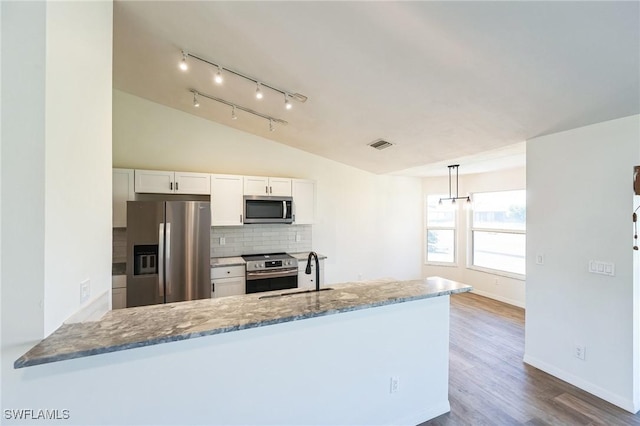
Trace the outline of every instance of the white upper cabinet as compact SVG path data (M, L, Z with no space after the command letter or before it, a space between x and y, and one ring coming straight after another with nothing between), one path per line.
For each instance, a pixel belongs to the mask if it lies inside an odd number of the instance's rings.
M115 228L126 227L127 215L127 201L134 200L135 195L134 190L134 170L130 169L122 169L114 168L112 171L112 226Z
M289 178L279 178L255 176L244 176L244 195L267 196L291 196L292 192L291 185L292 180Z
M197 194L210 195L210 183L211 181L210 174L202 173L180 172L175 172L174 189L176 194Z
M315 220L316 198L316 185L315 181L299 179L292 179L292 194L294 206L293 211L294 215L293 219L295 224L313 224Z
M174 171L135 170L135 193L174 193Z
M142 193L185 194L199 194L208 195L210 192L210 175L205 173L180 172L168 171L146 170L135 170L135 193Z
M243 224L242 218L243 210L243 176L233 175L214 175L211 175L211 213L212 217L211 222L211 226L239 226Z

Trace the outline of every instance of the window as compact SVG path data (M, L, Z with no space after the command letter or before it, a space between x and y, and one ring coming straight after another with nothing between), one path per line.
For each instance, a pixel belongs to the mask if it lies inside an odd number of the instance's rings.
M526 219L526 192L522 190L485 193L477 193L473 195L473 208L471 232L472 244L472 266L483 268L521 275L525 275Z
M427 198L427 208L426 233L427 237L426 246L426 261L429 263L443 263L450 264L455 263L456 210L447 206L440 206L438 202L440 198L446 196L434 195L429 195Z

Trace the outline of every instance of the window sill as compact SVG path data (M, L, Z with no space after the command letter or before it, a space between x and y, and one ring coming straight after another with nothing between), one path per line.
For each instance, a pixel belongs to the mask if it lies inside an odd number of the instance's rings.
M488 274L509 278L520 281L526 281L526 275L525 275L498 270L470 265L472 266L467 266L467 269Z

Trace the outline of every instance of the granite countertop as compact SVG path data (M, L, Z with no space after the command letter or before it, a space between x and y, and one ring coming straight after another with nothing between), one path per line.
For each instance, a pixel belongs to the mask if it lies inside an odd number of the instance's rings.
M124 262L118 262L116 263L112 263L112 276L117 275L126 275L126 263Z
M309 252L307 251L308 252L304 252L286 253L300 261L303 260L307 260ZM327 256L323 255L319 253L315 253L318 255L318 259L320 260L324 259L327 259Z
M246 263L243 258L238 256L239 257L217 257L211 258L210 267L217 267L240 266L244 266Z
M283 292L272 292L131 308L110 311L97 321L80 323L65 324L14 362L14 368L19 368L146 346L223 333L334 314L470 291L471 286L438 277L432 277L421 280L404 281L386 280L338 284L331 290L260 299L266 295L277 295Z

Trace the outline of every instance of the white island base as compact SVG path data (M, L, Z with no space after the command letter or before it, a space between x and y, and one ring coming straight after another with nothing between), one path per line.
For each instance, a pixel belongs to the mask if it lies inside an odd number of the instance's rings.
M56 408L69 410L71 416L63 424L157 425L415 425L449 411L448 388L449 295L435 297L198 338L46 364L19 370L22 377L13 392L27 393L34 408ZM391 377L398 378L398 389L391 393Z

